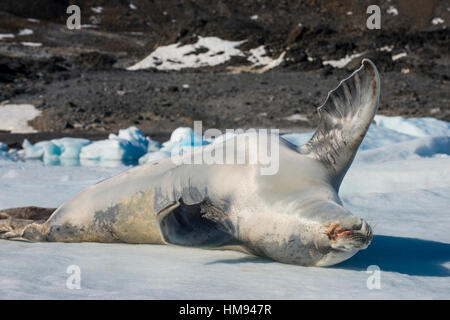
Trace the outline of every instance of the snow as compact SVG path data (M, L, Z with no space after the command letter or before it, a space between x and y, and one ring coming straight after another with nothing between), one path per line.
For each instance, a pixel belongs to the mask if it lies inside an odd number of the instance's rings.
M206 250L173 246L82 243L29 243L0 240L0 299L254 299L448 299L450 291L450 241L448 208L450 204L450 123L430 118L410 118L377 116L341 186L340 195L345 207L371 224L375 235L370 246L343 263L327 268L303 267L275 262L230 251ZM13 161L0 156L0 208L32 205L56 207L84 188L128 169L123 164L115 167L91 166L49 166L40 161ZM169 156L168 150L183 143L192 144L186 137L196 137L197 144L204 143L191 128L178 128L159 151L146 153L145 157ZM72 290L65 287L69 274L65 272L70 265L79 266L81 271L81 290ZM122 139L139 148L146 144L135 129L121 132L105 141ZM367 268L373 265L380 267L380 289L369 289ZM283 138L297 145L303 145L311 137L312 132L285 134ZM71 145L73 140L52 141L55 146ZM7 147L0 143L0 152L7 152ZM213 142L232 136L225 134Z
M442 18L438 17L432 19L432 23L433 25L442 24L444 23L444 20Z
M343 58L338 60L331 60L323 61L323 65L330 65L335 68L343 68L351 61L355 58L359 57L364 53L355 53L357 54L347 55Z
M29 121L40 115L41 112L34 107L33 105L29 104L5 104L0 106L0 130L7 130L13 133L27 133L36 132L33 128L28 125L28 121Z
M207 66L213 66L221 64L229 60L233 56L242 56L243 54L237 47L246 41L229 41L214 37L199 37L197 43L182 45L179 43L158 47L156 50L143 60L128 68L128 70L138 70L153 67L162 70L179 70L183 68L195 68ZM194 54L198 50L204 50L205 52Z
M375 120L378 126L382 128L386 128L397 131L401 133L410 135L418 137L435 136L442 136L447 135L450 130L450 123L442 121L432 118L414 118L406 119L403 117L398 116L396 117L391 117L379 115L375 115Z
M2 40L8 38L14 38L14 34L0 34L0 40Z
M379 51L391 52L393 50L394 46L392 45L387 45L385 46L384 46L380 48L379 47Z
M285 120L296 122L297 121L302 121L307 122L309 121L307 117L305 115L297 114L293 114L285 118Z
M285 51L284 53L283 51L277 59L273 59L267 55L266 51L263 45L258 47L253 49L249 49L247 60L248 60L253 63L252 68L255 68L262 67L260 71L264 72L276 67L282 63L285 55Z
M132 3L129 4L130 9L135 10L137 10L137 7Z
M79 26L81 27L79 28L83 29L94 28L98 28L98 27L97 25L89 24L83 24Z
M21 36L31 35L35 32L31 29L26 28L21 30L20 30L18 35Z
M42 43L32 42L22 42L20 43L24 46L34 47L38 47L42 46Z
M41 21L38 19L28 18L27 20L30 22L34 23L38 23Z
M398 15L398 11L394 6L390 6L387 11L387 13L393 15L393 16L397 16Z
M399 59L407 56L407 53L405 52L400 53L395 55L392 55L392 61L395 61Z
M253 15L249 18L252 20L258 20L259 16L258 18L258 15Z
M91 7L91 10L94 12L99 14L102 13L103 9L103 7L99 7L101 6L97 7Z
M130 70L137 70L149 68L156 68L160 70L180 70L186 68L195 68L220 65L228 61L234 56L238 56L247 57L248 61L252 62L251 70L257 68L259 72L264 72L282 64L286 52L282 52L277 59L273 59L267 56L264 46L251 49L246 53L237 48L247 40L237 41L231 41L225 40L215 37L199 37L196 43L183 45L179 43L159 47L144 59L127 69Z

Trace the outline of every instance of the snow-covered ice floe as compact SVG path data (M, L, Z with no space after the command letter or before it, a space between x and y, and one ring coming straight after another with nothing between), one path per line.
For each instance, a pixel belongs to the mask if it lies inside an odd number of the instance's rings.
M450 123L429 118L415 119L377 116L341 185L340 195L345 207L370 223L374 230L374 238L369 247L343 263L327 268L304 267L284 264L236 252L182 248L175 246L84 243L28 243L0 240L0 299L124 299L390 299L450 299L450 214ZM64 166L47 166L40 161L12 161L1 155L9 152L6 145L0 143L0 208L34 205L49 207L57 207L84 188L126 170L128 166L120 165L115 167L89 166L72 167ZM152 149L141 157L143 163L169 156L173 148L201 147L202 143L216 143L233 135L228 134L206 142L189 128L180 128L174 131L169 141L155 146L134 128L122 131L105 141L123 139L141 152ZM69 140L52 142L55 146L42 146L43 151L59 148L62 154L78 153L78 147L84 148L94 144L85 140ZM71 290L66 287L67 267L75 264L81 268L81 290ZM367 267L376 265L380 268L380 289L369 289ZM298 146L307 142L313 132L287 134L282 137ZM117 144L106 141L115 149L105 153L119 155Z

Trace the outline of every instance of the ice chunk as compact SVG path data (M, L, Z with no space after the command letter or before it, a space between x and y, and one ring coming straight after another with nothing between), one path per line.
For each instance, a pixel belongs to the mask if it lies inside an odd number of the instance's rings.
M0 160L16 160L17 157L15 148L8 151L8 145L7 145L4 143L0 142Z
M378 127L386 128L416 137L437 136L443 136L450 135L450 122L443 121L432 118L406 118L398 116L392 117L378 115L374 117Z
M365 151L359 152L356 157L356 161L361 161L367 163L379 163L389 161L393 161L411 159L416 159L424 157L432 157L436 156L441 157L444 155L450 155L450 137L446 136L444 137L430 137L414 139L409 141L400 142Z
M437 136L446 136L450 135L450 123L430 118L413 118L409 119L401 117L396 117L376 116L375 118L376 124L372 124L369 129L359 149L362 150L366 150L373 149L392 144L396 144L405 141L413 140L418 137ZM282 138L298 146L305 144L311 137L314 132L310 132L306 133L291 133L283 135Z
M22 145L23 151L22 149L19 155L25 159L43 159L46 150L50 152L54 152L55 150L56 145L55 145L49 141L45 141L39 142L33 145L26 139L25 139Z
M196 133L195 133L193 129L188 127L179 127L173 131L171 135L170 140L164 143L163 144L164 149L171 149L176 147L191 146L200 146L209 144L210 143L202 138L204 137Z
M369 129L360 146L360 150L365 150L377 148L386 145L397 143L414 139L416 137L406 134L392 130L388 128L382 127L372 124Z
M145 150L137 147L127 140L118 138L96 141L82 148L80 156L81 159L102 160L126 160L139 159L144 153L145 155Z
M108 140L97 141L81 149L80 159L84 159L99 160L101 161L106 160L136 160L143 156L147 151L149 143L149 139L147 139L137 127L131 127L126 129L120 130L118 135L110 134Z
M148 145L148 141L147 139L138 128L134 127L130 127L128 128L119 130L119 134L118 135L112 134L109 135L109 139L121 139L129 141L133 146L146 150Z
M150 139L152 138L147 137L148 142L147 151L148 152L155 152L162 148L162 146L160 142Z
M59 147L61 151L60 156L60 158L71 159L75 159L79 158L81 151L81 150L84 146L88 145L92 142L91 141L87 139L77 138L71 138L67 137L69 138L64 138L51 140L53 143Z
M8 38L14 38L14 34L0 34L0 40Z
M42 141L32 145L26 138L22 145L23 149L19 154L22 158L27 159L41 159L48 163L54 163L60 158L67 158L65 159L73 158L78 159L81 151L81 148L91 143L89 140L85 139L78 138L74 138L66 137L68 138L55 139L48 141Z
M93 142L89 140L80 138L68 138L55 139L48 141L42 141L33 145L27 140L24 141L23 148L18 154L24 159L40 159L49 164L53 164L76 165L80 164L79 159L88 160L95 160L96 164L100 161L107 161L110 163L120 163L120 161L136 161L141 157L148 152L153 152L158 151L161 147L160 143L144 136L138 128L133 127L119 131L118 135L114 134L109 134L109 139ZM84 160L82 164L91 164Z

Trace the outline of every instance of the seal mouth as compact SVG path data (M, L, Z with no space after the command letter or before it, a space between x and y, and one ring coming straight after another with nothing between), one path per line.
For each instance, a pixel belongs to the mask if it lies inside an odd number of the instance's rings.
M334 241L340 238L350 237L355 235L353 234L355 234L353 230L341 227L340 228L340 223L334 222L328 228L325 233L328 237L330 240L334 240Z
M372 239L372 231L369 225L363 220L361 220L361 225L355 228L351 229L343 227L337 222L325 226L326 228L325 234L331 242L331 246L336 249L347 250L356 249L354 248L362 249L366 248L370 243Z

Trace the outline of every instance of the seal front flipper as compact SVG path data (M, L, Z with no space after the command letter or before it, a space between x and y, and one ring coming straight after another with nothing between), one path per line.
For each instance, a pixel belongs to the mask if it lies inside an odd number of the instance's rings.
M320 121L315 133L308 143L299 148L299 152L322 162L329 171L333 187L338 191L340 184L356 153L374 117L378 107L380 91L380 77L374 64L369 59L363 59L361 67L349 77L342 81L337 88L329 92L325 103L318 109Z

